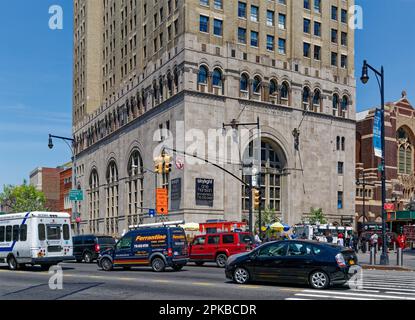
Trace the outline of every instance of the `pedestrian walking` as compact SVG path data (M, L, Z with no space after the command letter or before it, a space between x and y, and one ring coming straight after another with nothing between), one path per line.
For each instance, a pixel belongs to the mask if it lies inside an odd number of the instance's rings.
M254 238L255 244L256 247L261 245L262 243L262 239L261 241L260 237L258 233L256 233Z
M338 238L337 244L340 246L344 246L344 235L341 233L339 233Z
M333 238L331 233L330 232L326 238L328 243L333 243Z
M397 241L399 248L403 249L401 250L405 249L406 245L406 237L405 235L401 233L397 238Z
M377 233L374 233L370 238L371 244L370 242L371 246L371 247L375 248L375 252L379 251L378 250L378 237Z

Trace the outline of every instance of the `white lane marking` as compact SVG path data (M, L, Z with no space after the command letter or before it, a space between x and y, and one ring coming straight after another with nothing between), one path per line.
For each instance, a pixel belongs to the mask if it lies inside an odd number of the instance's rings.
M404 295L411 296L415 296L415 293L400 292L392 291L386 291L385 293L389 294Z
M402 297L398 297L389 295L377 294L358 293L354 292L352 293L348 292L330 291L326 291L323 293L329 293L335 295L346 296L350 296L357 297L355 296L361 297L376 298L395 299L402 299ZM314 290L305 290L302 292L311 293L318 293ZM410 297L404 299L412 300L415 300L415 296L414 298L408 298Z
M301 296L319 298L335 299L350 300L377 300L375 299L361 298L357 297L339 296L331 295L315 294L299 293L295 295L297 296Z
M365 285L361 288L368 289L375 289L386 290L390 290L393 288L389 287L373 286L367 286ZM395 289L397 290L411 292L415 292L415 290L411 289L407 289L399 288L400 289Z
M351 291L356 292L363 292L374 293L378 293L381 291L377 290L372 290L356 289L351 289Z
M286 298L285 300L301 301L308 301L313 299L299 298Z

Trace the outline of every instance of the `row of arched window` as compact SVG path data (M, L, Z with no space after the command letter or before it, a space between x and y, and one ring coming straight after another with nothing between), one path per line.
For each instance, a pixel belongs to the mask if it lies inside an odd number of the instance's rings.
M125 184L120 184L120 180L118 166L116 161L113 158L107 165L105 176L105 184L101 185L98 170L94 167L90 173L88 194L89 200L89 231L93 233L105 233L111 235L115 235L119 233L119 200L120 188ZM144 178L143 180L143 163L142 158L138 150L134 150L130 155L127 168L127 177L126 190L122 190L126 196L127 207L126 218L127 225L135 225L139 223L139 215L142 214L143 206ZM104 220L105 230L100 230L100 217L99 213L100 203L100 193L103 188L105 195L105 215Z
M284 105L291 105L291 92L289 82L284 80L279 86L277 79L273 78L268 81L264 81L260 75L255 75L252 79L247 72L243 72L240 76L240 82L239 87L240 93L240 97L250 99L254 99L267 102ZM206 92L205 87L209 87L209 92L212 92L210 86L223 88L224 82L223 72L219 67L215 67L211 73L206 65L200 65L198 73L198 90ZM308 86L304 86L302 94L302 106L304 110L316 112L323 112L323 97L320 89L311 90ZM335 93L332 97L332 107L334 116L346 117L349 104L349 99L347 95L343 95L340 100L339 94Z

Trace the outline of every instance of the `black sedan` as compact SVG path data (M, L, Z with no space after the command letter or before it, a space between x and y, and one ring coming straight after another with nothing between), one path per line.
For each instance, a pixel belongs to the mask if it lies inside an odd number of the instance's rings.
M354 251L350 249L331 244L304 240L292 240L290 241L282 241L270 242L263 245L250 252L236 255L229 257L227 263L225 271L226 277L239 284L245 284L251 281L264 281L299 284L308 284L315 289L325 289L332 285L340 285L344 284L359 270L357 257Z

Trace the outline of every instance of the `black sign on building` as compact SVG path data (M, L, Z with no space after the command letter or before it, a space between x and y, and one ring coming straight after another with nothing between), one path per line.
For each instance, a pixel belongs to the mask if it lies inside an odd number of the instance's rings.
M179 178L171 180L170 185L170 196L171 210L179 210L182 196L182 182L181 178Z
M196 205L201 206L209 206L213 207L214 197L214 179L197 178L196 181L196 186L195 190L196 198Z

